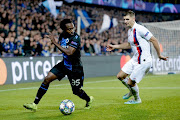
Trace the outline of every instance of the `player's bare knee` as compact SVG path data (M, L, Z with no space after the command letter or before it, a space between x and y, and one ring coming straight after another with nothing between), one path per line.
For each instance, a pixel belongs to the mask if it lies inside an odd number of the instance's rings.
M128 84L130 87L134 87L136 84L136 82L131 80L130 81L129 79Z
M44 85L50 84L51 81L49 76L46 76L44 79L43 83L46 84Z
M117 77L118 79L122 81L124 78L125 77L123 77L118 74Z

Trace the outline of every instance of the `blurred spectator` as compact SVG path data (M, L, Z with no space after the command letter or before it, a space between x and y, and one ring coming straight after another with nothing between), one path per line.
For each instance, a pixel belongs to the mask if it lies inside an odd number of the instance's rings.
M24 39L24 44L23 49L26 57L27 56L31 56L32 47L30 45L30 38L26 36Z
M42 56L50 56L51 55L49 49L49 47L47 46L45 46L41 53Z
M90 42L90 46L92 50L90 51L92 51L91 55L94 56L95 54L94 43L93 39L90 39L89 44Z
M4 49L3 45L4 41L4 38L0 37L0 55L1 57L4 52Z
M15 47L15 43L14 45L15 41L15 38L14 37L10 37L10 41L9 42L10 48L9 48L11 53L14 53Z
M17 41L16 46L14 51L14 55L17 56L24 56L23 45L21 42L22 41Z
M88 38L85 42L84 47L85 54L86 56L90 56L93 55L93 49L90 43L90 40Z
M85 55L84 47L85 43L85 39L83 38L81 38L81 54L84 55Z
M94 37L93 41L96 43L94 43L94 47L96 55L101 55L101 51L100 40L97 41Z
M107 41L103 41L105 42L101 42L101 52L103 55L107 55L108 52L106 51Z
M4 52L6 53L10 53L10 49L9 38L5 38L5 40L3 44Z

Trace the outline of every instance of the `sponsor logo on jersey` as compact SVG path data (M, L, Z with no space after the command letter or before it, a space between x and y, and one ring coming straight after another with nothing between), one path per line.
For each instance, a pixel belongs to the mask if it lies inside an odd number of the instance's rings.
M77 43L73 41L72 40L71 44L76 45L77 45Z

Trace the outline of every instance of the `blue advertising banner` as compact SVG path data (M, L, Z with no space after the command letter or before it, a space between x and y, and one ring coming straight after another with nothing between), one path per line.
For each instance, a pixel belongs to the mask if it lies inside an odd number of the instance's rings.
M100 5L107 6L116 7L126 9L134 9L138 11L143 11L159 13L180 13L180 4L178 4L164 3L164 4L144 2L139 0L74 0L70 2L75 2L73 1L79 2L84 2L84 3ZM68 1L70 0L65 0Z

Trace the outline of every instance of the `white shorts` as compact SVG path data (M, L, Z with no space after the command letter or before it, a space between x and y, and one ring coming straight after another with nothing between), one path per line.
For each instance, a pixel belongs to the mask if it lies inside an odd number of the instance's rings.
M139 83L142 79L144 75L148 72L151 67L152 63L152 61L144 62L140 64L132 59L130 60L123 66L122 71L125 72L125 73L130 75L130 78L131 80L137 82L135 83Z

